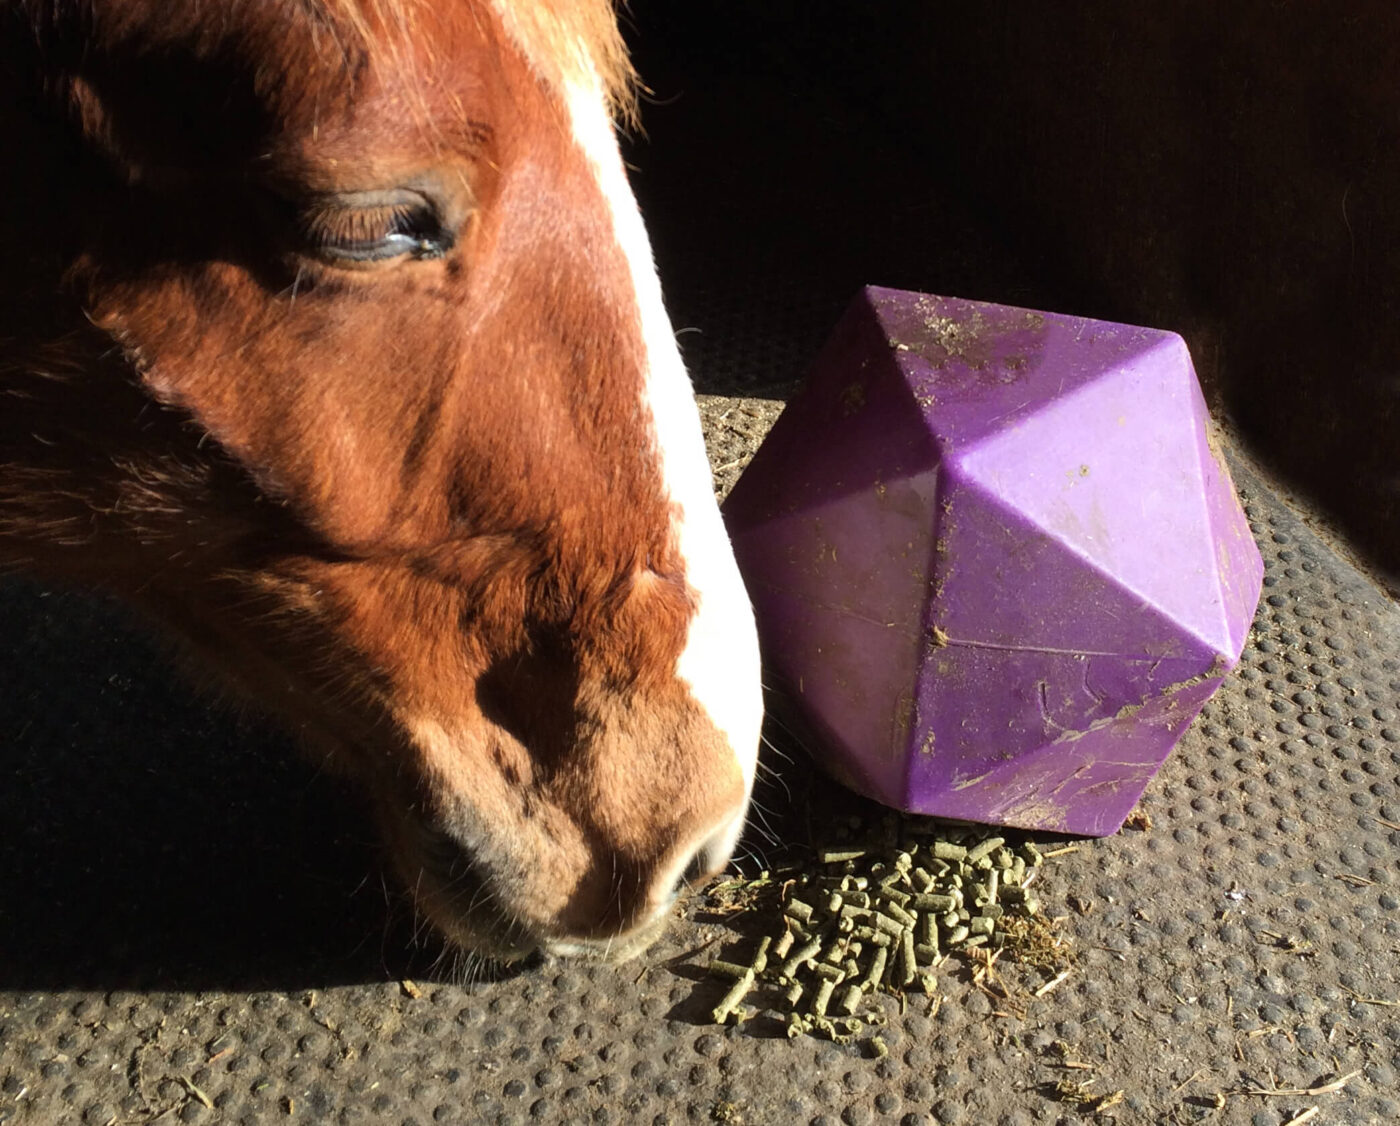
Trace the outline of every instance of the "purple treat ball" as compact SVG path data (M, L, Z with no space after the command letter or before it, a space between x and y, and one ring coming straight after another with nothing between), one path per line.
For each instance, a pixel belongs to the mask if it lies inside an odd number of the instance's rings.
M1094 835L1114 833L1198 710L1238 661L1260 592L1263 565L1211 432L1209 418L1184 341L1170 332L873 287L861 292L725 504L725 515L757 613L768 671L787 691L827 768L854 788L896 808L995 824Z

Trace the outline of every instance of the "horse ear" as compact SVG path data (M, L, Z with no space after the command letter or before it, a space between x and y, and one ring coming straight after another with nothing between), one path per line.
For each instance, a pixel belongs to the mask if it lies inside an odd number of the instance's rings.
M184 180L179 162L175 161L168 146L157 143L142 143L141 130L134 130L125 124L128 120L141 118L139 110L123 112L119 104L105 97L86 75L77 74L66 77L67 104L63 107L81 143L89 154L96 157L117 180L128 186L140 185L159 189Z
M66 101L60 108L89 149L108 159L128 182L150 184L173 172L236 167L255 156L273 125L273 114L255 89L255 69L236 59L193 59L151 50L132 60L115 57L128 50L118 45L106 51L84 52L75 63L49 62L46 76ZM143 78L139 83L129 81L129 72L138 67Z

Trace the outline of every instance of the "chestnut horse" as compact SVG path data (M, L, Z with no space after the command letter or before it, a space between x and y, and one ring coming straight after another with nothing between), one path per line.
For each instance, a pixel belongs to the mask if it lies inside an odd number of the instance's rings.
M0 0L0 140L8 156L0 246L0 564L108 589L152 614L238 685L291 720L315 755L352 774L370 797L398 870L426 913L454 945L508 961L535 952L622 958L645 948L664 922L680 881L726 864L743 826L762 712L755 626L712 493L698 416L615 139L613 116L629 107L631 74L608 0Z

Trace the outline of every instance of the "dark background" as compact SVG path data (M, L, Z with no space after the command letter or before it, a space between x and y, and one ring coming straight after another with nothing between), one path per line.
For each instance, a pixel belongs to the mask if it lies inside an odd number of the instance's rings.
M1400 8L1383 0L1332 3L1180 0L1144 5L1088 0L1073 5L978 2L821 3L810 0L636 0L627 24L650 99L630 159L678 326L702 329L686 346L701 390L780 390L801 373L799 356L713 359L737 326L715 320L716 289L789 287L814 346L859 285L875 283L1170 328L1185 335L1214 409L1274 471L1339 527L1376 568L1400 572L1400 477L1396 435L1400 398L1400 256Z

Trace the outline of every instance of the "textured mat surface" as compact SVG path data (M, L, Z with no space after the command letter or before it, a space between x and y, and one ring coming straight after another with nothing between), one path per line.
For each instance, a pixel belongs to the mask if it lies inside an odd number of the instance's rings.
M1006 973L1007 1001L978 990L950 963L935 1017L923 999L902 1016L891 1000L887 1058L807 1039L790 1042L753 1025L720 1029L702 1023L720 990L697 966L717 950L745 949L746 917L718 917L696 896L650 957L623 967L550 965L505 981L456 984L453 966L433 967L382 890L366 828L353 803L263 728L193 703L151 646L103 607L17 583L4 588L3 625L10 645L0 672L5 785L0 795L0 1120L14 1122L618 1122L1071 1123L1090 1120L1056 1086L1064 1079L1125 1098L1098 1120L1283 1124L1318 1106L1313 1123L1389 1123L1400 1119L1395 1070L1400 1041L1400 611L1341 561L1239 465L1237 478L1267 562L1265 595L1244 660L1147 792L1151 827L1085 843L1047 868L1041 899L1063 922L1078 957L1068 978L1043 997L1037 970ZM761 797L792 861L836 812L867 810L805 769L799 756ZM770 401L706 399L718 467L751 449L776 410ZM750 841L772 863L784 855L758 833Z

